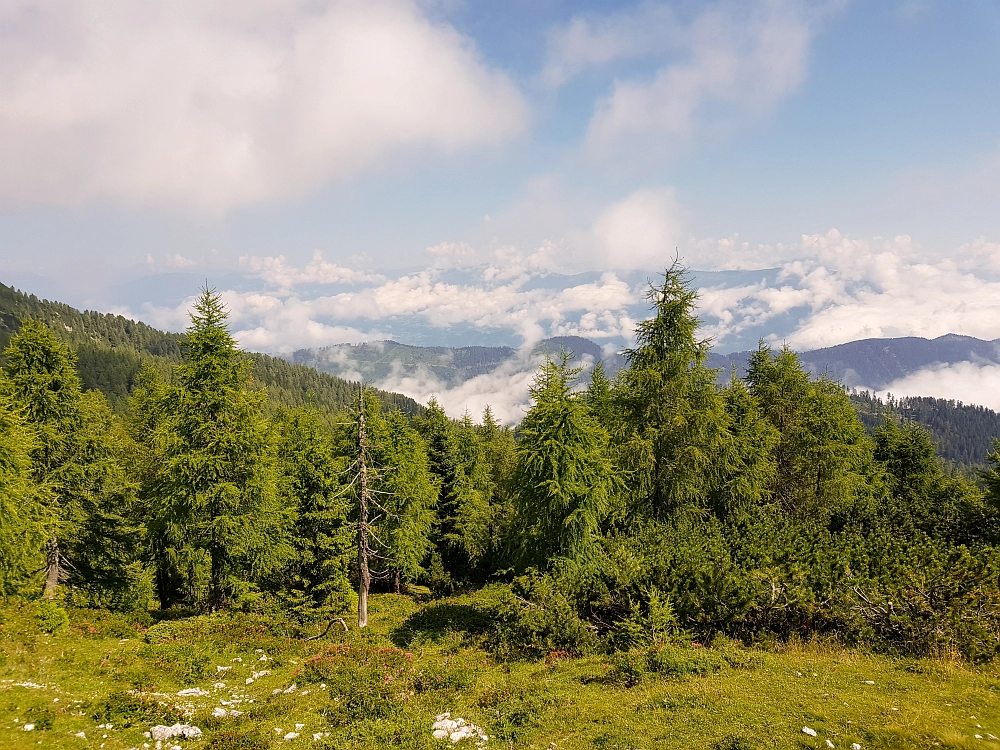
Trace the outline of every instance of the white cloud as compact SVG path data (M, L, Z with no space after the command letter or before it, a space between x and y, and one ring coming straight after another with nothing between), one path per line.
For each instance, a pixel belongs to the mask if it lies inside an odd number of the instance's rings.
M624 269L654 269L669 266L679 245L686 239L683 233L681 210L676 199L676 192L671 188L638 190L606 209L595 222L592 229L592 239L598 258L598 267Z
M273 257L241 256L239 260L241 266L254 275L281 291L290 291L293 287L309 284L357 284L382 281L386 278L378 274L371 274L325 261L320 252L316 251L305 268L301 270L288 265L287 260L284 255Z
M894 396L930 396L961 401L965 403L981 405L1000 411L1000 364L981 365L970 362L961 362L954 364L929 367L895 381L878 395L884 397L890 394Z
M429 21L412 0L275 0L82 3L65 0L25 0L0 7L4 41L0 64L0 203L76 205L96 201L133 205L172 205L217 214L238 206L295 196L332 180L350 176L405 149L451 150L504 141L522 130L526 119L526 103L508 78L482 63L469 41L449 26Z
M698 128L736 119L759 118L796 90L805 78L812 32L812 9L794 0L763 0L750 3L718 3L687 21L657 4L641 4L634 13L573 21L566 30L554 38L545 77L551 83L557 83L586 68L635 57L666 57L652 79L617 79L611 94L598 103L589 128L588 141L592 152L600 154L634 151L633 144L641 142L644 158L658 151L673 151Z

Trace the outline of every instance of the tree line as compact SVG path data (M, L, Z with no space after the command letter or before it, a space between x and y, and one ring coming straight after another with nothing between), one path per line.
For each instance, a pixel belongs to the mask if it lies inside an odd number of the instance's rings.
M386 591L423 591L436 597L475 591L505 649L521 652L650 648L663 637L737 637L747 639L823 634L915 653L960 653L971 659L990 659L1000 648L1000 467L995 450L980 485L944 470L926 429L887 418L869 435L840 383L807 375L792 351L759 346L743 379L733 374L723 387L708 364L709 342L698 339L697 297L676 263L648 290L652 316L638 325L624 368L610 379L599 365L583 383L568 354L546 360L535 377L530 408L515 430L497 423L490 412L453 421L435 401L416 414L385 407L371 390L335 415L308 405L275 407L254 379L258 362L237 351L219 295L207 290L200 296L181 344L181 360L168 372L144 365L123 413L113 413L100 391L83 391L71 348L42 323L26 320L6 348L0 399L0 584L6 596L40 593L73 605L127 610L267 610L307 623L345 613L358 605L360 527L373 587Z

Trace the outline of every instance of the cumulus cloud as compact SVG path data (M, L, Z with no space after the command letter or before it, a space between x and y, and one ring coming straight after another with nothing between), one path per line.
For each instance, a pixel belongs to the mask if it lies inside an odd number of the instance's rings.
M679 244L684 240L681 212L674 188L636 190L622 200L608 207L596 220L591 231L593 244L600 262L598 267L609 267L623 269L654 269L669 265Z
M307 265L302 270L289 265L284 255L275 257L241 256L239 260L241 266L270 285L282 291L289 291L296 286L311 284L357 284L383 281L385 277L378 274L371 274L325 261L320 252L316 251Z
M892 383L879 395L884 397L890 394L894 396L928 396L957 400L966 403L982 405L1000 412L1000 365L993 364L983 365L970 362L961 362L955 364L930 367L911 374Z
M592 152L601 154L629 150L630 143L641 142L647 156L654 142L671 151L698 126L708 124L713 116L723 112L723 119L761 117L797 89L805 77L816 12L811 5L793 0L765 0L749 3L718 2L688 19L659 3L645 3L630 11L603 16L579 17L552 36L543 80L554 86L585 70L631 59L658 59L662 62L652 79L620 77L607 97L598 102L589 128L588 141Z
M638 299L630 285L611 272L571 285L532 286L529 282L546 278L546 272L538 270L538 253L544 254L546 249L523 255L509 248L501 248L489 264L466 270L459 278L445 277L452 269L434 267L389 279L375 274L349 274L348 270L315 258L303 270L290 265L285 258L244 258L243 267L268 280L274 288L263 292L222 291L235 334L243 347L281 353L339 343L356 343L392 337L382 327L400 323L412 327L415 322L429 328L470 327L484 332L512 332L528 345L552 335L582 335L599 340L627 338L635 324L631 307ZM144 320L175 331L185 326L193 297L172 308L148 306L137 312ZM301 286L332 286L338 289L349 282L357 289L307 295Z
M0 11L4 42L0 59L0 203L76 205L94 200L129 205L172 205L217 214L239 206L298 195L331 180L348 177L405 149L451 150L504 141L522 130L527 116L525 100L509 79L480 60L470 41L449 26L428 20L414 0L276 0L151 3L130 0L118 3L23 0L5 3Z

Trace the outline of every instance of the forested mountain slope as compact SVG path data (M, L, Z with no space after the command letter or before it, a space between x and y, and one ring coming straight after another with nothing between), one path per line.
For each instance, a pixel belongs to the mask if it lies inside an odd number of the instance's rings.
M161 331L142 323L121 316L88 311L82 312L64 304L41 299L0 284L0 352L17 332L23 319L30 318L42 322L75 350L84 390L98 390L104 393L112 407L120 410L132 389L144 363L151 363L168 376L172 366L181 361L181 335ZM335 412L354 402L356 385L340 378L264 354L251 353L256 382L268 388L270 403L293 407L310 403L323 410ZM414 400L401 394L379 391L381 403L409 414L417 413L422 408Z

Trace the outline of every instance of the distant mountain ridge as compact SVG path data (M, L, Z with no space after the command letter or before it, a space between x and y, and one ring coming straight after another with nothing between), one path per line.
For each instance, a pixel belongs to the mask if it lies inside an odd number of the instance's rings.
M805 369L815 375L827 374L850 388L865 388L883 390L895 381L923 369L937 365L949 365L967 361L976 364L1000 364L1000 339L991 341L955 334L948 334L934 339L911 337L883 339L865 339L825 348L800 352L799 357ZM751 350L726 354L711 353L709 366L723 368L727 374L734 364L739 375L744 375Z

